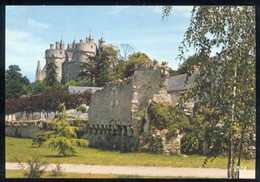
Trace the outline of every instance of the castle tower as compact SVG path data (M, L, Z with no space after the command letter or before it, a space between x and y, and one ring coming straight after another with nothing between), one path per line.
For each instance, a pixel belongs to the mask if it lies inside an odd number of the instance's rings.
M65 45L62 39L61 40L59 43L57 40L56 44L56 48L54 50L52 44L50 45L50 49L47 49L45 52L46 66L49 62L49 61L54 59L55 62L58 68L57 71L58 74L57 79L60 83L61 82L62 76L62 64L65 60L65 54L64 45Z
M101 39L98 40L98 45L100 50L102 46L105 45L105 41L103 37L103 35L102 33Z
M35 80L41 80L41 71L40 62L38 59L37 67L36 71Z
M64 45L65 47L63 40L61 38L60 45L60 49L63 50L64 50Z

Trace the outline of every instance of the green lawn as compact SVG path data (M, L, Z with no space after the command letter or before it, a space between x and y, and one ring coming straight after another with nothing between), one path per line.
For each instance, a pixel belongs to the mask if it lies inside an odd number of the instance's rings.
M62 176L59 176L55 177L51 175L53 173L49 172L47 172L43 174L42 178L107 178L105 179L114 178L121 178L132 179L130 178L136 179L141 178L145 179L148 178L152 179L155 178L172 179L172 178L177 179L182 178L184 177L172 177L166 176L168 177L149 176L128 175L107 174L88 174L70 173L63 173ZM6 178L25 178L21 170L6 170ZM189 177L193 179L195 177ZM186 177L185 179L187 179Z
M53 173L49 172L47 172L43 174L42 178L140 178L140 176L129 176L125 175L107 174L87 174L69 173L63 173L62 176L57 176L57 177L50 175ZM6 170L6 178L25 178L21 170Z
M68 163L75 164L108 165L117 165L140 166L159 166L182 167L202 167L203 162L205 158L204 156L192 155L188 156L180 155L174 155L170 156L144 153L122 153L118 151L112 151L104 150L89 148L77 148L78 154L77 156L66 157L62 157L58 156L56 151L51 151L47 146L39 147L31 147L32 139L16 138L10 137L6 137L6 162L15 162L15 157L21 160L26 161L27 159L31 159L31 156L36 154L42 157L42 159L50 163ZM225 169L227 164L227 157L217 157L212 163L208 163L207 167L217 168L221 168ZM255 169L255 160L242 160L241 165L248 168L246 169Z

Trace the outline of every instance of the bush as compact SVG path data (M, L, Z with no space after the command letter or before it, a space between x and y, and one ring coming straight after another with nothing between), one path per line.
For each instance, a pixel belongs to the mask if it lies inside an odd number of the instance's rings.
M80 112L85 113L87 109L86 108L85 106L81 105L77 107L76 106L76 111L82 111Z
M180 132L183 132L189 129L190 129L190 123L188 118L183 111L179 110L178 108L171 104L167 103L151 103L149 109L148 107L148 111L149 117L151 121L151 125L155 126L156 128L160 130L164 129L168 129L168 133L166 134L166 138L168 139L175 135L177 134L175 134L177 130L180 130Z
M198 137L194 134L196 133L192 133L184 135L181 139L181 153L190 154L199 154L201 153L200 146L201 141L199 141Z
M35 146L33 145L38 145L38 147L41 147L46 140L46 133L42 132L37 132L35 136L34 135L32 145Z
M26 163L26 165L29 167L25 167L25 166L20 159L19 161L16 157L16 161L17 161L19 166L22 168L24 177L31 178L40 178L45 172L45 171L49 164L48 163L44 161L42 162L40 157L36 155L33 155L32 158L32 160L29 159Z
M56 164L54 169L52 169L51 177L52 176L56 176L54 177L61 176L63 175L62 170L62 168L60 164Z

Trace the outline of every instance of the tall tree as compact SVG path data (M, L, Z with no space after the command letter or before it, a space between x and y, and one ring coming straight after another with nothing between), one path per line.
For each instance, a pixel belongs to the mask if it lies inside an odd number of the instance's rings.
M58 82L57 80L58 72L57 74L58 67L55 62L54 56L52 56L52 57L48 62L46 65L46 78L45 78L49 86L53 86Z
M151 61L149 57L145 54L140 52L135 52L137 53L134 53L130 55L129 54L129 58L128 60L125 64L124 71L123 69L124 77L126 78L133 75L134 73L134 72L139 64L144 62Z
M79 65L80 70L78 75L79 81L80 79L81 84L88 86L95 86L95 82L96 70L97 64L99 57L97 56L89 56L87 61L85 62L81 62Z
M120 44L120 52L119 50L120 58L123 59L125 61L129 60L128 59L128 57L134 50L134 48L129 44Z
M239 168L240 162L236 163L235 159L239 158L239 151L241 150L243 134L245 130L255 125L255 54L256 50L255 41L255 14L254 7L247 6L243 7L239 6L202 6L193 8L190 25L185 34L184 39L180 48L179 60L185 60L185 54L189 49L193 48L199 60L200 71L195 78L194 83L194 87L187 92L182 100L182 105L187 98L195 98L196 100L194 111L197 114L203 106L210 109L212 113L207 118L208 124L205 129L207 130L211 140L209 144L210 152L209 150L208 158L214 157L219 154L224 143L227 147L228 158L227 171L227 178L235 178L234 168L237 164ZM222 48L221 55L217 58L210 57L211 53L214 48ZM163 15L168 15L171 9L167 8Z
M48 147L58 151L59 155L63 156L67 156L76 155L77 153L75 146L86 147L88 147L89 143L87 140L83 139L77 139L77 135L76 131L80 129L79 128L74 126L71 126L67 118L65 104L63 103L64 104L60 104L61 109L62 109L60 117L53 120L53 122L56 126L56 130L46 132L45 135L47 140L45 142L48 146Z
M10 65L6 71L5 74L5 97L8 98L18 98L25 94L27 94L27 87L30 83L26 76L23 76L20 72L21 70L18 65Z

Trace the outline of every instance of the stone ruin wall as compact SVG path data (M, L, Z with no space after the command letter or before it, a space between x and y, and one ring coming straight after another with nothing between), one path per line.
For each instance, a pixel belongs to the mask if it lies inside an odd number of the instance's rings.
M128 83L118 82L106 87L100 91L98 91L93 95L91 103L88 111L89 117L85 133L83 137L90 141L90 146L97 147L97 148L118 149L133 151L135 150L136 143L133 137L133 131L131 127L131 119L132 115L131 110L133 89L133 85L132 80L128 80ZM131 144L128 146L123 146L126 142Z
M167 131L162 131L163 134L157 134L161 132L150 126L149 118L147 112L147 110L151 102L171 102L170 95L166 92L168 72L168 67L165 62L161 65L155 62L143 63L135 72L132 78L122 81L118 81L106 87L102 90L94 94L90 105L89 114L89 120L87 125L85 134L83 137L89 140L91 146L99 148L118 149L122 151L144 151L160 153L179 153L180 137L172 138L170 142L165 140L165 135ZM153 149L149 150L143 150L143 145L151 145L150 142L155 142ZM174 148L174 152L169 152L170 148ZM154 139L149 139L154 135Z

